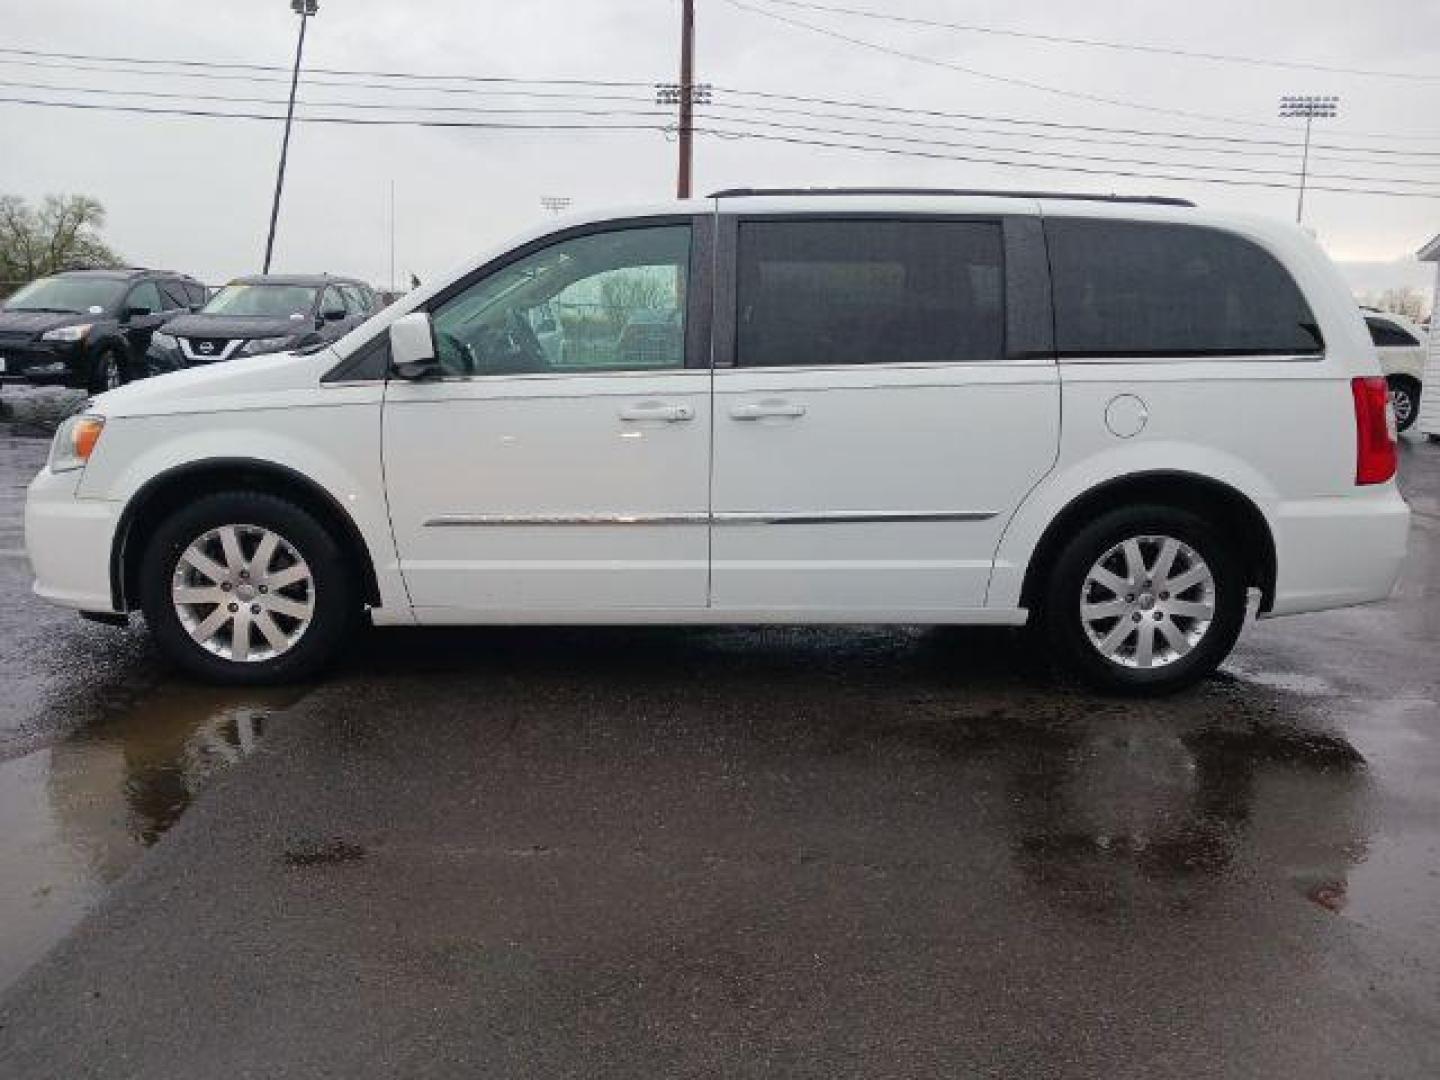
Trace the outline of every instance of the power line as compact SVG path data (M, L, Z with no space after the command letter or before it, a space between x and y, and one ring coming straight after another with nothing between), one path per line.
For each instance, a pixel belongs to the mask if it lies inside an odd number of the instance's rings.
M1420 81L1440 81L1440 75L1415 72L1401 72L1330 65L1308 62L1209 52L1083 37L1073 37L901 15L873 10L816 3L808 0L760 0L767 4L897 23L1042 42L1046 43L1135 52L1213 62L1233 63L1268 68L1284 68L1346 75Z
M1208 172L1226 172L1282 176L1292 175L1290 169L1272 169L1194 161L1167 161L1083 154L1047 148L1041 149L924 138L898 134L733 117L711 114L709 118L725 122L765 126L773 129L969 149L1083 161L1184 168ZM306 109L322 108L364 112L441 113L471 115L571 115L575 116L669 118L666 110L563 107L490 108L477 106L297 99L296 104ZM33 90L112 97L136 97L151 100L180 100L228 104L284 106L286 102L278 98L186 92L137 90L0 80L0 88ZM1319 173L1317 178L1364 182L1385 181L1413 186L1432 180ZM844 122L855 118L812 111L762 108L746 107L748 112L796 114L813 119ZM925 125L930 128L966 132L970 129L944 125ZM1179 151L1206 152L1206 148L1174 147ZM1380 164L1349 160L1357 164ZM1144 144L1130 144L1156 150Z
M754 97L764 100L780 100L883 113L889 115L907 115L974 120L1020 126L1035 126L1047 129L1084 131L1097 133L1106 132L1138 136L1212 142L1231 145L1288 147L1298 151L1303 143L1283 139L1211 134L1069 123L1065 122L888 105L880 103L824 97L795 95L716 85L715 91L743 97ZM1387 156L1394 155L1440 158L1440 151L1404 151L1378 147L1357 146L1333 143L1313 143L1312 147Z
M492 84L555 85L624 88L651 88L654 83L627 81L567 78L543 79L502 76L484 76L419 72L361 70L309 67L306 72L329 75L374 77L426 81L455 81ZM261 72L288 72L289 68L277 65L222 61L201 61L184 59L104 56L99 54L58 52L12 47L0 47L0 53L42 58L88 61L102 60L139 65Z
M1246 146L1290 147L1299 152L1302 143L1278 138L1261 138L1062 122L989 114L978 114L888 105L881 103L743 89L738 87L715 87L719 91L736 96L910 116L961 120L1097 134L1112 133L1143 138L1156 138ZM6 64L57 70L178 78L289 84L288 79L241 73L219 73L195 70L212 62L109 57L92 54L62 54L0 48L0 65ZM395 92L498 96L566 100L581 96L572 91L516 89L518 85L549 86L553 85L590 86L591 80L530 80L481 76L414 76L430 79L468 79L485 83L484 87L411 86L390 82L351 82L348 77L408 78L400 73L348 71L346 80L314 78L307 72L303 79L307 85ZM1396 159L1416 157L1440 158L1440 151L1404 150L1330 142L1313 144L1316 149L1377 155ZM105 63L142 63L149 66L137 68L111 67L6 57L6 53L22 52L27 56L74 56ZM606 94L587 88L582 95L591 100L652 104L653 96ZM250 71L282 70L269 65L231 64L222 66ZM188 68L182 72L155 71L155 67L180 63ZM616 83L653 90L653 83Z
M873 145L848 143L791 136L710 128L697 128L696 132L731 139L753 139L796 145L847 150L943 161L962 161L967 163L1111 177L1153 179L1177 182L1290 190L1294 184L1275 181L1228 179L1217 177L1196 177L1128 170L1098 169L977 157L970 155L954 155ZM1440 194L1374 189L1313 185L1312 190L1351 194L1379 195L1396 197L1438 199Z
M938 58L910 52L860 38L754 6L742 0L723 0L730 6L754 15L875 52L967 75L973 77L1062 97L1188 119L1239 125L1248 127L1274 129L1282 125L1235 117L1152 105L1040 83L1012 76L999 75ZM1363 137L1440 139L1440 135L1432 136L1419 136L1394 133L1364 133Z
M1236 165L1209 164L1190 161L1165 161L1071 153L1050 149L1031 149L970 142L962 142L795 124L727 117L711 117L723 122L756 125L776 130L859 138L878 139L887 141L1004 153L1098 163L1136 165L1164 168L1175 167L1195 170L1265 176L1294 177L1293 169L1270 169ZM1419 185L1440 183L1435 180L1311 173L1312 178L1370 183L1381 182ZM1435 194L1440 197L1440 187L1435 187Z
M458 113L477 115L538 115L643 116L661 118L670 116L669 111L656 109L634 110L600 108L552 107L496 108L461 105L444 105L383 102L356 102L333 100L312 100L297 98L296 105L308 108L337 108L364 111L423 112ZM59 86L51 84L0 80L0 88L22 89L119 97L135 97L158 100L179 100L235 104L284 106L287 102L283 99L251 96L138 90L77 86ZM648 103L648 99L631 98L626 100Z
M344 116L312 116L296 117L296 123L315 123L347 126L445 128L511 131L667 131L674 124L599 124L586 122L529 124L506 122L408 118L398 119ZM243 111L227 111L87 102L56 101L0 95L0 103L36 107L180 117L237 119L282 122L286 118L280 114Z
M753 139L778 143L883 154L893 156L1109 177L1155 179L1176 182L1271 188L1290 188L1290 184L1271 181L1189 176L1167 173L1027 162L968 154L947 154L924 150L819 139L776 133L697 126L697 133L732 139ZM532 123L325 116L296 117L296 122L366 127L407 127L522 132L661 132L673 129L671 124ZM274 113L242 112L83 102L61 102L0 95L0 102L35 107L195 118L219 118L280 122L284 117ZM1337 193L1377 195L1406 198L1440 198L1425 192L1315 184L1313 189Z

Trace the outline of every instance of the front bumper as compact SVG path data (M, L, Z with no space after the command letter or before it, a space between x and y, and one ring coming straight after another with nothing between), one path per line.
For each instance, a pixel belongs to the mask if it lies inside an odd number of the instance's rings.
M0 381L26 381L38 383L72 383L86 376L84 343L46 342L31 340L23 342L0 342Z
M119 502L75 497L84 470L55 473L46 466L29 485L25 513L25 544L34 577L34 592L42 598L59 605L89 612L115 613L110 571L113 541L121 510Z
M1337 497L1283 503L1278 512L1276 533L1277 575L1276 594L1269 615L1286 615L1380 601L1389 598L1400 576L1405 559L1411 512L1393 484Z

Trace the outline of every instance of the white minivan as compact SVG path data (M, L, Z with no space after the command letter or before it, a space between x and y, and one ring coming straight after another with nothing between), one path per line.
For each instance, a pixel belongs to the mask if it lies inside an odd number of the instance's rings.
M1265 617L1384 599L1404 558L1409 511L1397 491L1394 419L1367 328L1344 283L1315 243L1289 224L1204 212L1170 198L870 190L726 191L707 199L555 222L402 299L331 345L165 376L99 396L64 424L27 498L27 544L39 595L106 621L140 610L162 648L187 670L216 681L259 683L303 678L337 655L358 617L384 625L902 623L1034 625L1054 657L1102 688L1156 692L1178 688L1213 670L1231 650L1251 604ZM553 321L560 348L539 342L536 327Z

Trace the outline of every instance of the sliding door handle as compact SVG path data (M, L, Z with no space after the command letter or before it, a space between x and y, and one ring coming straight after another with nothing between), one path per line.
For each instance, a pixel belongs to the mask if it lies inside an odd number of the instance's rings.
M729 412L731 418L738 421L753 421L771 418L782 418L793 419L803 417L807 411L804 405L776 400L768 400L759 402L749 403L732 406Z
M652 421L672 423L693 420L695 413L693 407L686 405L673 405L660 402L641 402L622 409L619 414L620 420L629 422Z

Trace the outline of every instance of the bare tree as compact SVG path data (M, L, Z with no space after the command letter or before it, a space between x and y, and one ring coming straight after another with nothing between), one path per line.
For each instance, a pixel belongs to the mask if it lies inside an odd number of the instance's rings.
M37 209L18 196L0 195L0 280L26 281L63 269L120 265L121 260L98 236L105 220L105 208L96 200L84 195L49 195Z
M1366 304L1379 310L1400 315L1414 322L1422 322L1426 313L1426 299L1423 293L1412 286L1391 287L1377 295L1373 294L1366 297Z

